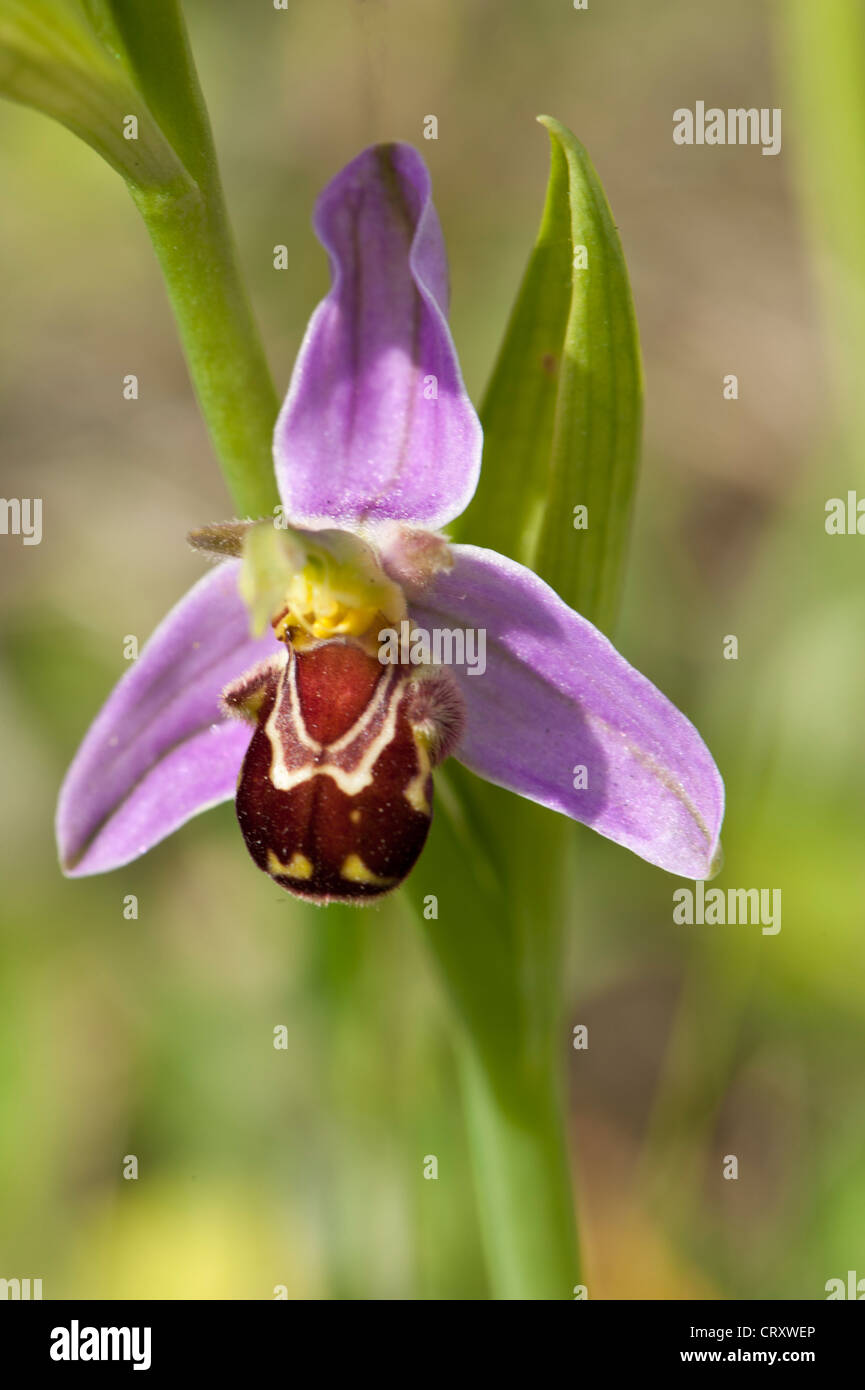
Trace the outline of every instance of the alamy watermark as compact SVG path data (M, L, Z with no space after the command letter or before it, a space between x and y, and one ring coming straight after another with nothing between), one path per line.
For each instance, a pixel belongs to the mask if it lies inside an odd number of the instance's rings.
M846 1280L840 1277L830 1278L824 1285L828 1301L842 1299L861 1301L865 1300L865 1278L859 1278L855 1270L848 1270Z
M73 1319L69 1326L56 1326L51 1332L50 1358L55 1361L131 1361L133 1370L148 1370L151 1365L151 1339L152 1331L150 1327L110 1326L81 1326L77 1319Z
M753 924L761 925L763 935L774 935L781 931L781 890L777 889L705 888L704 881L698 880L695 888L678 888L673 893L673 920L676 924L719 925Z
M865 535L865 498L860 499L855 490L847 490L846 499L838 497L828 499L825 504L826 519L824 524L826 533L830 535Z
M486 669L486 629L461 629L434 628L430 631L403 620L398 628L385 628L378 632L379 649L378 658L381 664L465 666L469 675L482 675Z
M679 145L762 145L762 155L774 156L780 153L782 141L782 108L706 108L704 101L696 101L694 112L687 108L679 108L673 112L673 142Z
M42 1277L38 1278L0 1278L0 1300L26 1301L33 1300L42 1300Z
M42 498L0 498L0 535L13 535L21 537L24 545L39 545L42 539Z

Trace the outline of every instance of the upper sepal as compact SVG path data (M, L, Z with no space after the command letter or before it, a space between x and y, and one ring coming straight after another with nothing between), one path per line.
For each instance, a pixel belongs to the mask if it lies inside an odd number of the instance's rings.
M439 528L463 511L475 489L480 466L481 429L465 389L447 322L448 290L446 256L424 160L409 145L391 144L369 147L335 177L319 198L314 224L331 262L332 289L312 315L275 433L274 448L278 482L288 518L295 526L349 526L389 519Z

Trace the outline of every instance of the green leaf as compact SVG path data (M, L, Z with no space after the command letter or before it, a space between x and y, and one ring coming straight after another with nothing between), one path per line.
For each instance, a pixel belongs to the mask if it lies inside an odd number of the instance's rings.
M270 516L279 501L272 463L272 433L279 405L243 281L224 202L210 127L178 0L0 0L0 94L51 115L87 142L122 175L146 225L163 272L196 393L237 512L248 517Z
M156 121L199 189L207 193L212 185L219 186L219 177L210 122L189 42L179 0L87 0L92 7L98 4L99 22L105 35L115 34L117 45Z
M479 489L460 526L460 536L513 556L539 573L571 605L606 630L612 625L617 607L638 462L642 413L642 379L637 328L623 251L602 186L585 150L570 132L550 117L539 117L551 137L551 170L542 222L481 411L485 435L484 462ZM575 529L575 508L587 508L586 529Z
M558 1079L562 929L571 905L569 821L486 783L455 764L437 778L440 808L422 864L407 885L471 1045L461 1063L485 1237L495 1290L501 1298L560 1297L578 1281L568 1172L555 1088ZM478 493L456 529L457 535L513 556L533 568L573 605L603 627L612 623L621 580L640 438L642 386L637 333L624 259L608 204L585 151L559 123L542 117L552 142L551 174L541 227L481 412L485 435L484 462ZM589 529L574 530L573 507L587 505ZM423 908L431 883L440 902L431 920ZM586 268L574 252L585 247Z
M136 85L122 50L108 41L109 35L96 7L85 7L80 0L0 0L0 94L50 115L87 142L139 190L182 191L191 186L189 174L165 136Z

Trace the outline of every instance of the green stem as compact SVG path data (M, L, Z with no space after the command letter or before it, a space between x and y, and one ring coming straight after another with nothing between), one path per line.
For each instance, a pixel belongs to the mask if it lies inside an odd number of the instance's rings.
M278 403L255 323L241 282L221 197L203 197L197 190L165 196L132 191L151 238L162 269L196 394L219 462L239 516L256 518L271 513L279 500L273 472L272 438Z
M571 1300L580 1281L580 1265L575 1232L572 1186L562 1120L563 1106L557 1074L551 1063L515 1091L512 1086L504 1097L472 1048L465 1044L458 1053L475 1175L482 1233L493 1296L501 1300Z
M107 0L114 25L147 106L183 162L188 178L159 189L130 182L131 192L146 225L161 266L199 403L236 509L244 517L270 514L279 500L273 473L272 436L278 401L238 264L220 180L210 125L177 0Z

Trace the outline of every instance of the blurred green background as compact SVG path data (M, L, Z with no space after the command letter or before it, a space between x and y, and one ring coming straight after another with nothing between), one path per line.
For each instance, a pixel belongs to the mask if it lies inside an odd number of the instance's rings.
M269 3L187 0L187 13L240 249L280 391L284 390L308 315L326 287L326 264L308 221L316 191L367 142L391 137L422 145L451 254L454 332L472 396L480 396L539 220L547 173L547 138L533 117L550 111L583 140L606 186L631 271L647 376L646 448L619 647L698 724L728 782L723 886L782 889L782 931L672 924L673 879L580 827L572 829L578 888L570 905L565 1057L590 1298L823 1298L826 1279L865 1269L865 951L863 947L864 539L825 535L824 502L865 484L861 375L863 91L856 55L839 81L809 58L808 4L622 0L575 12L568 0L320 0L276 12ZM57 788L81 735L123 667L122 638L147 633L201 571L185 531L231 512L192 394L151 247L118 177L69 134L32 111L0 108L2 494L44 498L43 544L0 537L3 600L0 1049L0 1277L42 1277L44 1297L269 1298L280 1285L294 1298L484 1298L486 1290L451 1044L452 1020L416 924L401 900L356 914L303 913L249 861L228 806L193 822L142 861L104 878L66 883L57 871L51 826ZM674 146L671 113L700 99L708 105L783 107L783 152ZM826 0L823 20L862 15L856 0ZM139 376L140 400L123 401L122 376ZM289 270L273 270L274 244L289 246ZM588 1025L589 1050L570 1047L575 1024ZM122 1179L125 1154L138 1155L139 1181ZM439 140L422 141L425 115L438 115ZM423 1180L424 1155L439 1157L439 1181ZM722 398L725 374L739 376L739 400ZM738 1181L721 1176L726 1154L739 1157ZM739 660L722 659L726 635L739 637ZM138 920L123 919L125 895L138 896ZM288 1048L273 1048L275 1026L287 1026Z

